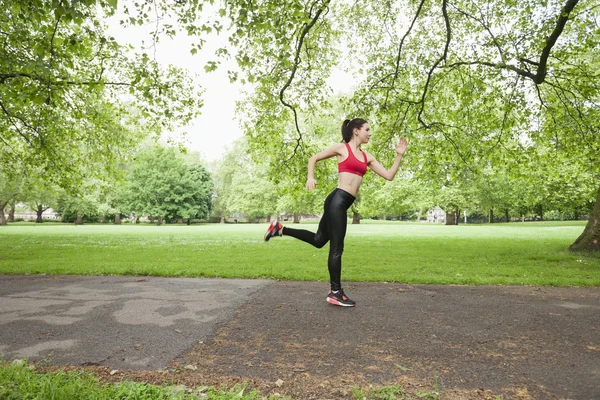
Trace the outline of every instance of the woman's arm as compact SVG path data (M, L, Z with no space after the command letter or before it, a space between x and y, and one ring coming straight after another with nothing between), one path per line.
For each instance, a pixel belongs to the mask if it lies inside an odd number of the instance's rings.
M316 164L319 161L333 157L341 154L340 152L344 145L340 143L336 143L328 148L316 154L308 160L308 176L306 184L306 188L310 191L314 190L316 185L316 181L314 178L314 172Z
M370 168L378 175L389 181L393 180L399 168L402 159L407 147L408 143L406 137L400 137L400 143L395 146L396 156L393 164L391 168L387 170L376 160L374 156L368 154L368 159L367 161Z

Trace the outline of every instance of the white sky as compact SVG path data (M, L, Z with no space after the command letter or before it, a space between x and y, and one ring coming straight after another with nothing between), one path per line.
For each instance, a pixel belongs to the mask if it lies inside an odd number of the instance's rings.
M203 50L194 55L190 53L191 46L193 39L187 36L184 32L180 32L174 39L162 36L156 48L146 50L151 57L155 55L157 61L163 65L172 64L198 74L199 84L205 91L202 97L204 102L200 117L193 121L191 125L184 128L187 133L185 144L190 150L199 152L205 160L209 162L219 159L233 142L243 134L234 114L236 102L244 97L243 90L251 90L237 82L231 84L227 73L227 69L236 69L234 60L228 61L224 60L217 70L209 73L204 72L205 62L216 60L215 49L227 46L227 35L223 33L219 35L214 34L207 37ZM119 16L115 16L109 23L109 31L121 44L130 43L140 50L144 39L148 42L155 27L153 23L143 27L136 27L124 28L119 25ZM329 81L333 88L338 91L345 91L353 81L350 75L338 71Z
M241 83L230 83L227 73L227 65L223 65L215 71L207 73L203 69L207 61L216 59L214 52L217 48L225 45L227 41L226 36L211 35L208 39L203 51L194 55L190 53L192 40L184 33L180 33L175 38L161 37L160 41L155 48L145 50L151 58L155 55L157 61L164 65L172 64L185 69L198 76L199 84L205 91L202 96L204 103L201 116L183 129L188 133L185 142L186 146L191 150L199 152L206 161L214 161L223 155L226 146L231 144L235 140L243 135L234 116L235 102L243 98ZM118 24L119 16L109 22L109 32L122 44L128 43L134 45L141 52L143 39L148 43L154 26L150 24L144 27L133 27L123 28Z

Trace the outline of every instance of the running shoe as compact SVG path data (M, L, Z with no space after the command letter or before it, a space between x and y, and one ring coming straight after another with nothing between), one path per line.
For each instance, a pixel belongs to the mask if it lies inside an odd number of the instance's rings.
M264 237L264 241L269 241L270 238L276 236L282 236L281 231L283 227L283 225L277 220L276 220L271 223Z
M350 299L344 294L343 289L338 290L340 291L334 292L330 290L327 296L327 302L333 305L345 307L354 307L356 302Z

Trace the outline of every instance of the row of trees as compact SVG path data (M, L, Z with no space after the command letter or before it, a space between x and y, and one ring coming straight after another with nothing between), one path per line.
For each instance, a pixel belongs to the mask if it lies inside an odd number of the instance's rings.
M465 210L471 215L483 215L488 220L495 221L495 215L507 221L526 218L544 219L546 213L555 212L564 217L575 219L589 216L594 205L594 180L589 171L561 168L539 169L520 179L516 178L504 169L488 170L485 176L466 177L460 183L449 185L437 185L430 180L421 180L406 166L394 181L386 181L371 173L367 174L357 201L350 211L356 223L362 218L398 218L415 219L424 217L424 212L438 205L449 215L462 215ZM316 172L319 184L315 192L310 193L305 190L306 166L299 166L294 176L273 172L268 163L270 159L262 162L254 161L248 149L247 139L237 140L233 147L212 169L215 185L215 201L213 215L223 218L238 214L251 218L268 218L274 215L285 214L297 220L304 215L318 215L322 213L322 205L325 197L337 184L335 162L331 160L318 164ZM322 133L323 145L336 140L337 132L331 131ZM284 170L294 165L281 163L279 168ZM530 183L533 173L537 174L535 186ZM455 220L448 219L446 223L459 223Z
M247 139L239 139L222 159L207 168L195 154L183 155L173 147L151 146L140 152L132 163L126 166L125 181L111 186L100 180L87 180L82 195L74 196L44 180L21 179L17 184L0 186L0 193L4 199L16 188L10 204L22 203L37 213L37 221L42 222L42 213L50 207L60 214L63 221L73 221L113 219L118 224L123 216L134 218L147 217L161 225L163 220L180 223L194 219L216 218L222 221L236 217L252 219L267 219L274 215L287 214L297 222L302 216L321 214L324 198L336 184L335 166L332 161L319 168L320 180L317 192L308 193L304 188L306 170L299 171L299 175L278 185L270 179L268 165L253 162L248 150ZM415 178L406 168L393 182L385 181L372 174L367 174L358 200L350 211L356 223L362 218L391 218L418 219L424 216L424 212L438 205L449 215L445 223L459 223L454 217L468 210L469 216L484 215L493 223L495 214L506 221L516 218L544 218L544 214L551 211L573 218L590 215L593 205L593 186L585 171L571 171L561 174L540 176L538 185L532 187L527 179L513 180L507 171L487 171L487 179L466 179L455 185L439 187Z
M123 166L125 173L124 181L110 184L105 181L92 178L84 180L78 195L74 195L45 179L43 173L32 176L23 176L9 180L4 175L0 181L0 224L6 224L4 211L8 203L11 207L20 202L37 213L37 222L42 222L42 213L49 208L53 208L61 216L63 221L74 221L81 224L84 219L97 219L114 218L114 223L120 223L122 216L133 216L136 220L143 216L156 219L159 224L164 220L181 222L195 218L206 219L211 211L214 188L212 179L205 165L193 154L186 157L172 147L164 147L156 145L141 151L131 164Z

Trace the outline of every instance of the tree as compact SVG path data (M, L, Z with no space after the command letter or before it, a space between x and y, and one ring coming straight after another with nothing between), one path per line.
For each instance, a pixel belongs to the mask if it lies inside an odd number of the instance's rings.
M170 66L162 67L146 53L135 54L106 33L105 19L116 12L117 0L62 1L36 0L21 0L5 5L0 16L0 164L9 175L19 168L42 168L45 172L45 178L73 191L88 177L105 178L118 174L120 162L129 157L140 139L138 135L143 130L133 128L139 123L157 132L188 123L199 111L201 104L198 88L183 70ZM143 4L139 4L139 15L131 15L125 23L141 24L149 19ZM85 176L80 172L86 170Z
M212 208L212 198L214 190L214 184L211 176L207 168L203 164L196 162L188 166L192 180L198 189L193 198L196 209L196 213L192 217L200 219L208 218Z
M143 215L159 218L158 224L162 223L163 217L169 220L180 219L187 219L200 215L205 211L203 207L208 209L212 193L211 187L212 183L204 173L201 168L196 166L191 170L185 162L182 156L172 147L164 147L156 145L139 153L127 181L127 192L125 196L129 205L129 209L135 212L138 216Z
M553 157L534 149L552 147L571 165L592 165L597 187L600 168L596 157L600 150L598 103L600 97L597 70L600 65L600 27L597 23L598 0L551 0L546 2L501 0L490 1L389 1L336 2L327 0L295 1L285 7L272 0L251 8L245 0L227 2L226 12L237 29L231 41L240 47L238 60L248 79L257 85L252 103L258 116L248 134L252 141L280 143L281 134L275 133L287 121L294 122L295 130L286 140L293 145L293 157L305 158L305 142L310 133L296 109L313 109L329 95L323 81L337 62L350 63L356 59L361 79L346 113L364 116L375 122L377 131L389 133L374 138L373 148L385 148L393 137L406 133L412 141L405 162L416 176L433 175L443 165L454 165L449 177L457 184L462 171L468 171L474 180L490 164L519 168L532 150L535 156ZM596 204L583 235L591 238L600 235L600 202ZM596 239L578 241L571 249L599 250L600 242ZM347 57L333 58L339 42L351 48ZM266 132L266 138L254 136L251 132ZM447 176L440 176L440 186L447 180Z
M14 201L23 191L23 181L22 176L14 175L15 174L7 175L0 167L0 226L7 225L5 210L6 206Z
M60 194L57 203L58 207L57 211L61 216L61 220L64 222L73 222L77 225L82 225L85 217L89 221L98 221L100 205L99 198L99 192L91 187L91 182L87 182L83 184L86 186L81 193L74 194L64 191Z
M243 214L249 218L268 218L277 211L277 198L276 187L267 177L265 171L265 161L253 165L246 140L242 138L237 140L232 147L214 169L216 202L215 210L224 222L226 217L238 214Z
M25 204L37 214L36 223L43 223L42 213L44 212L52 207L57 205L59 191L56 186L53 185L44 179L44 173L38 173L31 175L28 180L28 188L26 191L25 200Z

